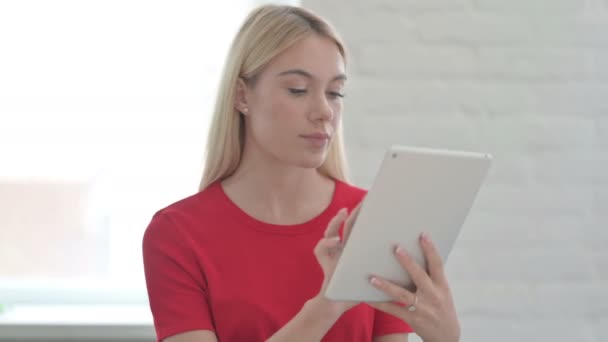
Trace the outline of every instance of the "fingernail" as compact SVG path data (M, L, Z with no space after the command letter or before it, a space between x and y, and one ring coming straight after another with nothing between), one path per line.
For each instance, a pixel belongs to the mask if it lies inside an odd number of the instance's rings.
M395 251L396 251L396 253L402 256L407 256L407 252L402 247L398 246Z
M428 241L428 234L426 232L422 232L420 236L421 240L424 241Z
M376 277L372 277L370 280L371 284L375 285L376 286L380 286L380 282Z

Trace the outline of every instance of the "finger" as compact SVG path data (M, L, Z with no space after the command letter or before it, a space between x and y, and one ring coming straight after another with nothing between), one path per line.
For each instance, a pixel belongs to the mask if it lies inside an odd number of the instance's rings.
M396 255L398 260L401 265L410 276L412 280L418 289L425 290L432 290L433 286L432 281L426 271L401 247L397 247L395 250Z
M339 230L341 223L345 220L347 213L347 212L346 208L341 208L338 212L330 221L326 230L323 237L327 238L339 236Z
M420 241L425 257L427 261L428 269L431 279L436 283L441 284L445 284L446 280L443 261L435 245L427 233L423 233L420 237Z
M388 295L393 298L399 303L406 305L414 304L415 298L415 294L408 290L387 280L381 278L373 275L370 279L370 283L376 288L382 291Z
M325 260L326 257L331 256L335 253L339 251L341 245L339 237L335 237L331 238L324 238L320 240L315 247L313 251L314 254L318 260Z
M345 223L343 237L344 235L343 241L347 241L351 231L352 227L358 216L362 205L362 200L351 212Z
M315 253L322 254L326 254L328 250L335 249L341 245L339 237L333 237L331 238L322 238L317 244L314 249Z

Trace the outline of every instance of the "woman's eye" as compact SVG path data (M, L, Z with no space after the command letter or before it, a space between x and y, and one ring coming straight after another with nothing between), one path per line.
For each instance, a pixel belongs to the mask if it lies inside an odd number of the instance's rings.
M306 93L306 89L290 88L289 87L289 92L292 94L297 95L301 95Z
M328 95L333 98L343 98L344 96L344 94L337 92L328 92Z

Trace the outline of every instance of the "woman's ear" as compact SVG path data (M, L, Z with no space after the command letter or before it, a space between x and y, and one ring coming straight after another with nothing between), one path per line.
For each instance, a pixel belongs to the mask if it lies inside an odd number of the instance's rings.
M248 115L249 110L247 102L247 94L248 88L246 83L243 79L239 77L236 84L235 93L235 110L243 115Z

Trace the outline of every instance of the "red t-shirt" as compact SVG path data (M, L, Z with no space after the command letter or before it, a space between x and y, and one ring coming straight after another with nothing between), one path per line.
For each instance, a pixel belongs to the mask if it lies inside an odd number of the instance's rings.
M313 254L313 248L322 236L330 219L343 207L354 208L365 195L365 191L336 180L332 202L320 215L305 223L291 226L281 226L264 223L246 214L227 197L218 181L203 191L173 204L156 213L146 230L143 241L143 255L148 294L158 341L182 332L201 329L214 331L220 341L263 341L270 337L296 315L307 301L318 293L323 279L322 271ZM395 333L413 332L411 328L403 321L361 303L343 314L325 336L322 341L372 341L373 337Z

